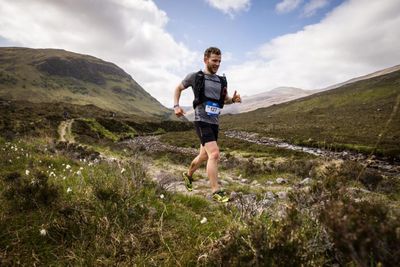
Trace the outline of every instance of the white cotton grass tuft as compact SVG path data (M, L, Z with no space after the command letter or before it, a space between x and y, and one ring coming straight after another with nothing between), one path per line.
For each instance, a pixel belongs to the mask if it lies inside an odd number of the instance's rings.
M207 218L205 217L203 217L200 222L202 224L208 223L207 222Z
M46 236L47 234L47 230L45 229L41 229L40 232L41 237L42 236Z

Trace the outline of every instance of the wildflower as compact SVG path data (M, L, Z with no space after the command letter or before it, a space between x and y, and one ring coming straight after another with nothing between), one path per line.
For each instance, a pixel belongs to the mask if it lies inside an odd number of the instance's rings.
M68 163L66 166L66 169L70 169L71 167Z
M81 170L79 170L75 173L78 175L81 175Z
M42 236L46 236L47 234L47 230L45 229L41 229L40 232L41 237Z
M48 175L51 177L52 176L56 176L54 172L52 172Z
M92 166L93 164L94 163L90 162L89 161L88 166Z
M122 168L121 173L122 174L127 170L124 168Z
M30 173L29 169L28 171L27 169L25 172L26 175L29 175Z
M61 179L65 180L66 178L66 176L62 176L64 177Z
M160 197L162 199L164 199L164 194L161 194Z
M200 222L202 224L203 224L207 222L207 218L205 217L203 217Z
M72 191L72 190L69 186L67 189L67 193L73 192Z

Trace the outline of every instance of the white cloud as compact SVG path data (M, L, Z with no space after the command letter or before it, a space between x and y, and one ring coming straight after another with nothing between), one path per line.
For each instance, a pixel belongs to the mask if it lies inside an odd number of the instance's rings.
M211 6L222 11L223 12L230 15L232 18L234 15L234 13L238 13L242 11L246 11L249 9L250 5L250 0L206 0Z
M127 72L152 95L157 97L164 105L171 106L174 87L180 82L182 73L198 59L195 54L182 44L177 42L165 29L168 18L165 12L161 10L151 1L138 0L134 1L128 0L57 0L39 0L35 1L25 0L16 0L12 1L0 0L0 37L17 45L29 47L37 47L60 48L80 53L89 54L117 64Z
M232 90L236 89L244 95L249 95L263 92L281 86L292 86L307 89L323 88L362 75L384 68L400 64L400 50L398 46L400 40L400 2L396 0L368 1L359 0L350 0L342 4L326 16L320 23L308 26L298 32L281 36L261 46L255 53L254 60L250 60L239 65L229 67L226 71Z
M312 0L306 4L303 10L303 16L308 17L310 17L314 15L318 9L324 8L325 7L329 4L329 0Z
M275 6L275 10L279 13L281 14L284 13L288 13L296 9L302 2L302 0L284 0L280 2Z

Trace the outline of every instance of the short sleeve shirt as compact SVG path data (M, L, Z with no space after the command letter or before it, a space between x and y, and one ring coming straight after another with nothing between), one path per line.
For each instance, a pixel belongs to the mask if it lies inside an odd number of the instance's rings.
M220 99L221 90L221 86L220 79L217 74L210 75L205 73L205 87L204 92L205 96L211 98L216 99ZM195 121L201 121L213 124L219 124L219 120L218 116L214 117L208 116L205 110L205 103L196 106L195 111ZM196 72L188 74L182 82L184 88L192 87L193 93L194 91Z

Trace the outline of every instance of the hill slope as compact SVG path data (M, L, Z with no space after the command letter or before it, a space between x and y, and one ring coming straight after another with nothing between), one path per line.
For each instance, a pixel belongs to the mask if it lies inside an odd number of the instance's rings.
M298 144L333 146L340 148L350 148L366 152L374 151L375 145L379 140L378 150L383 154L400 156L400 145L398 141L400 136L400 119L399 110L394 113L394 107L400 100L400 70L388 74L359 81L328 91L322 92L289 102L260 109L251 112L234 115L227 115L222 117L222 128L258 132L268 136L282 138ZM388 119L392 116L392 120Z
M0 48L0 98L14 100L26 100L37 103L54 102L62 102L81 105L91 104L107 110L145 116L169 118L171 112L163 106L149 94L128 74L116 65L91 56L78 54L58 49L5 48Z
M223 109L222 114L234 114L252 111L257 109L262 108L296 99L315 93L315 91L308 90L304 90L299 88L289 87L279 87L270 91L250 96L242 96L242 104L238 105L228 105Z

